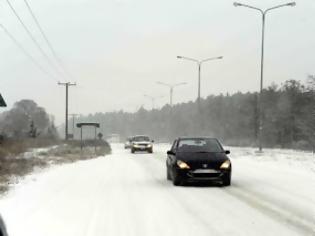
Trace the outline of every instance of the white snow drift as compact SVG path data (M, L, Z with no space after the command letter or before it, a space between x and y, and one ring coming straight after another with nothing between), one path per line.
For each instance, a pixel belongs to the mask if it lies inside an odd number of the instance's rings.
M175 187L166 180L165 153L169 145L156 145L156 152L152 154L132 154L121 146L115 146L113 155L52 168L46 171L29 176L19 184L5 197L1 200L0 211L7 222L8 231L11 236L97 236L111 235L115 236L182 235L251 235L284 235L288 236L299 235L315 235L315 160L313 154L301 152L277 150L266 150L263 155L256 155L253 149L231 148L233 167L232 186L227 188L193 186Z

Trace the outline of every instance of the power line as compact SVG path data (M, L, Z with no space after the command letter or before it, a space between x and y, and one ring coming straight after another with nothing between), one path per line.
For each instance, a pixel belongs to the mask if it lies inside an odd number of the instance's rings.
M17 40L7 29L3 24L0 24L0 29L1 27L6 34L20 50L31 60L34 64L35 65L44 73L50 78L56 81L57 81L57 79L40 65L41 64L37 62L33 56L29 53L24 48Z
M37 41L28 28L24 23L23 21L11 3L10 0L6 0L10 8L16 17L27 33L33 42L39 50L46 60L55 71L59 74L60 74L60 72L53 62L52 62L48 56Z
M62 69L66 75L67 74L69 77L73 77L72 76L67 69L63 62L58 55L44 31L39 22L39 21L35 15L34 12L31 7L27 0L24 0L25 5L26 3L27 8L31 15L38 28L47 44L54 57L56 61Z

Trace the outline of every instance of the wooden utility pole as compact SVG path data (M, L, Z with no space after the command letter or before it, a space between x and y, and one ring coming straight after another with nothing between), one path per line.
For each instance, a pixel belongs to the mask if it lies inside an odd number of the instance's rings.
M62 85L65 86L66 90L66 99L65 103L66 101L65 120L65 140L68 140L68 90L69 86L76 86L76 83L72 83L68 82L64 83L58 82L58 85Z

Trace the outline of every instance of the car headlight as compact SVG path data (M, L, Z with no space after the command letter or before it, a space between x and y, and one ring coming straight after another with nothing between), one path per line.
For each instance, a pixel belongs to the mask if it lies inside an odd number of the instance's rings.
M139 147L139 145L137 144L133 144L133 147Z
M227 160L221 164L220 169L229 169L231 164L232 163L228 160Z
M178 160L177 163L178 167L181 169L190 169L190 166L186 163L182 161Z
M147 147L152 147L152 144L148 144Z

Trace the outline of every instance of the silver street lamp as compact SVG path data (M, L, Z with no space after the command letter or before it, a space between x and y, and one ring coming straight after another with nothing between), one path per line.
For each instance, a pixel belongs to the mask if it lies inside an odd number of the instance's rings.
M197 102L198 100L198 105L200 105L201 87L201 65L205 62L213 60L223 59L223 56L208 58L202 60L198 60L196 59L183 56L177 56L178 59L182 59L192 61L196 63L197 63L198 67L198 95Z
M278 5L264 10L256 7L245 4L235 2L232 4L236 7L244 7L252 9L260 12L262 16L262 35L261 56L261 60L260 81L260 87L259 106L259 110L258 108L259 113L258 117L259 121L259 132L258 136L259 140L259 150L261 153L262 149L262 132L263 128L262 113L262 94L263 86L264 66L264 49L265 21L267 13L271 11L272 10L280 8L289 6L293 7L297 4L295 2L291 2L284 4Z
M156 83L161 85L166 86L170 89L170 106L174 105L173 104L173 91L175 87L187 84L186 82L185 82L174 84L162 83L164 82L157 81Z
M155 100L159 98L163 98L165 96L161 96L155 97L145 94L144 93L144 97L146 97L150 99L152 103L152 111L155 107Z

